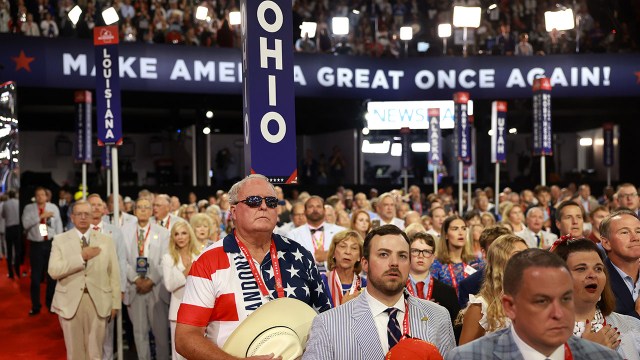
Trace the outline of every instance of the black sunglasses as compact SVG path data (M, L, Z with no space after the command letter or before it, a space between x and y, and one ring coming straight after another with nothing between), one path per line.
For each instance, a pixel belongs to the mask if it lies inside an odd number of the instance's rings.
M275 208L279 205L279 201L276 197L270 196L265 197L257 196L249 196L244 200L239 200L238 203L242 202L243 203L252 208L257 208L261 206L263 199L264 199L266 206L270 208Z

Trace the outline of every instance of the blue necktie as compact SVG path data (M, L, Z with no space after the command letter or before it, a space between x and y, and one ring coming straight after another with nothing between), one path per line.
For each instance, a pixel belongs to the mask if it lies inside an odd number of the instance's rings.
M401 330L397 321L396 316L398 309L394 308L388 308L384 311L389 314L389 318L387 328L387 333L389 349L396 345L402 336Z

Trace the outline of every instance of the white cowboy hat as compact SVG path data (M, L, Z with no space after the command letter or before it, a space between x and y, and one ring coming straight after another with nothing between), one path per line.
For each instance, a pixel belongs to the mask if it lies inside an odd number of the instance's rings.
M273 353L276 357L281 356L283 360L294 360L301 356L305 348L312 322L317 313L307 304L299 300L285 297L276 299L261 306L244 320L240 324L225 342L223 350L231 355L244 358L259 355L267 355Z

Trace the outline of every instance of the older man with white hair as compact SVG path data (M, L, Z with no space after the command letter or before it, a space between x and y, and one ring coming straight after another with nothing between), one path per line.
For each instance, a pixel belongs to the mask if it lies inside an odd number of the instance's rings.
M159 225L170 231L172 226L177 222L183 221L185 220L171 213L171 198L166 194L158 194L153 201L153 215L150 220L151 222Z
M525 240L530 248L548 248L559 238L554 234L543 229L544 219L544 214L542 208L538 207L531 207L526 214L526 228L521 231L515 233L515 235L520 237Z

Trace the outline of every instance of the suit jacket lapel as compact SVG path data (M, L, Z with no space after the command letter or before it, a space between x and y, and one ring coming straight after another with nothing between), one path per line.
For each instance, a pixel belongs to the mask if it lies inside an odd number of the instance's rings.
M632 295L630 294L626 284L624 280L615 268L611 261L607 258L605 261L608 268L609 276L611 280L611 285L616 295L616 298L620 304L616 307L619 309L623 308L626 309L634 309L635 305Z
M522 360L523 358L514 340L511 335L511 329L509 326L507 329L503 330L501 335L497 339L493 354L495 359L505 359Z
M382 347L379 341L375 341L378 337L377 329L375 325L367 299L366 294L362 294L353 300L352 323L352 330L355 336L362 354L362 358L367 359L379 359L384 357Z

